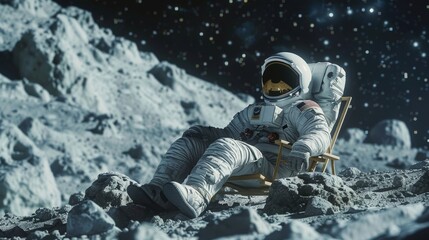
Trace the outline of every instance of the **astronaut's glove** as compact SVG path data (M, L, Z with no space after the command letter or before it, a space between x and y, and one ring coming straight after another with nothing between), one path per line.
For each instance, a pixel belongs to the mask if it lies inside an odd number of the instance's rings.
M307 171L309 164L310 153L306 152L301 152L292 150L288 156L287 158L286 165L286 166L292 170L300 172L304 172Z

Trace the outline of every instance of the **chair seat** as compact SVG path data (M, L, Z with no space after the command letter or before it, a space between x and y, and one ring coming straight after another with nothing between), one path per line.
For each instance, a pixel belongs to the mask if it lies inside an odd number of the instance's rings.
M271 182L268 178L261 174L257 173L255 174L251 174L239 176L233 176L229 178L227 184L232 184L237 186L246 187L250 187L271 186Z

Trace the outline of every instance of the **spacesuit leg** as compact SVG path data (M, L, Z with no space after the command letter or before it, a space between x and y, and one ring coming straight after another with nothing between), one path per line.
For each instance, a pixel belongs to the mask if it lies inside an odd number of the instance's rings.
M277 158L277 154L269 153L263 153L264 158L259 159L258 161L247 164L237 168L232 172L231 176L240 176L250 174L259 173L269 178L273 178L274 173L275 169L275 163ZM277 178L282 178L295 176L299 173L297 171L293 171L284 164L280 164L279 169L277 173ZM285 155L282 159L286 159Z
M259 171L265 176L269 178L273 178L276 162L278 155L274 153L268 152L263 152L265 159L259 163ZM281 162L278 169L276 179L296 176L299 172L292 169L286 164L283 162ZM282 159L287 161L290 150L286 149L283 149L283 155ZM235 175L244 175L242 174L232 174Z
M163 192L168 200L184 214L192 218L199 216L206 208L213 195L218 192L235 170L244 167L248 170L249 165L257 165L257 162L264 158L260 150L253 146L241 141L235 140L231 138L220 138L212 143L207 149L192 170L190 174L183 184L173 181L165 184ZM254 170L258 170L255 166Z
M164 184L173 181L182 182L187 177L199 158L200 158L209 144L209 142L203 138L188 136L183 136L174 142L167 151L157 168L152 179L149 184L137 185L131 184L127 189L128 194L134 203L145 206L153 210L161 211L174 209L174 207L165 197L162 191Z
M152 179L149 183L161 187L167 182L174 181L182 183L189 174L199 159L207 148L210 143L200 138L188 137L181 137L172 144L162 159L156 170Z
M264 158L260 150L255 147L244 142L235 140L230 138L220 138L209 146L201 158L191 172L185 183L187 185L195 186L205 190L210 199L215 193L219 191L234 171L243 173L244 174L258 171L258 160L262 160Z

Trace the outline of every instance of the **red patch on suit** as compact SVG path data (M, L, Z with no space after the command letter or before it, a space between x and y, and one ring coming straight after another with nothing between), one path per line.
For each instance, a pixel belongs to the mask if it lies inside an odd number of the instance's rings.
M304 101L298 104L297 106L300 110L301 111L305 111L306 109L313 108L320 108L320 106L315 102L311 100L304 100Z

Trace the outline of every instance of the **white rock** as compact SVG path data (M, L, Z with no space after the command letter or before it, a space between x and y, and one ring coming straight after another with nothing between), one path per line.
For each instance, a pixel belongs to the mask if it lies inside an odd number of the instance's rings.
M395 226L399 226L399 227L417 219L420 215L421 216L425 208L422 203L401 206L380 211L381 212L367 214L354 220L349 221L344 227L335 229L330 235L340 239L358 240L359 239L373 239L385 233L390 229Z
M315 196L308 202L305 211L305 215L308 216L327 215L334 214L333 207L332 203L322 198Z
M361 172L358 168L353 167L350 167L346 168L339 173L339 176L348 177L355 177L362 173Z
M155 226L148 223L142 223L137 227L128 231L129 232L123 232L119 234L118 235L118 239L121 240L139 240L143 239L148 240L166 240L171 239L168 235L161 231Z
M354 143L363 143L367 137L365 133L362 129L356 128L350 128L345 130L345 132L341 134L341 138L342 138L347 141Z
M72 237L86 235L91 235L104 233L114 228L115 224L114 220L100 207L96 204L90 200L86 200L73 207L70 211L67 218L67 236Z
M404 177L400 176L394 176L393 181L392 183L394 187L400 187L404 186L406 181Z
M394 119L388 119L379 122L369 131L368 142L383 145L389 145L397 147L402 147L411 148L411 139L409 130L406 124L402 121Z
M211 222L203 229L198 233L199 238L204 239L212 239L214 238L248 234L253 235L263 234L267 234L271 232L271 228L267 222L257 213L255 209L249 208L243 208L239 213L231 215L230 217L224 220L220 221Z
M330 239L329 237L325 236L321 237L323 236L317 232L313 227L306 223L296 220L292 220L292 221L286 224L285 225L280 231L276 231L270 234L265 238L263 239L270 240L284 239L293 240L299 240L303 239L307 240Z
M17 127L4 121L0 121L0 156L2 163L0 166L0 212L10 212L17 215L27 215L33 212L38 208L43 207L57 207L61 204L60 194L48 162L31 140L26 137Z
M97 180L92 183L92 185L85 190L85 198L93 201L103 208L107 210L112 207L124 205L132 201L127 192L127 189L130 184L136 184L136 182L128 177L120 173L112 172L107 172L105 173L99 174Z

